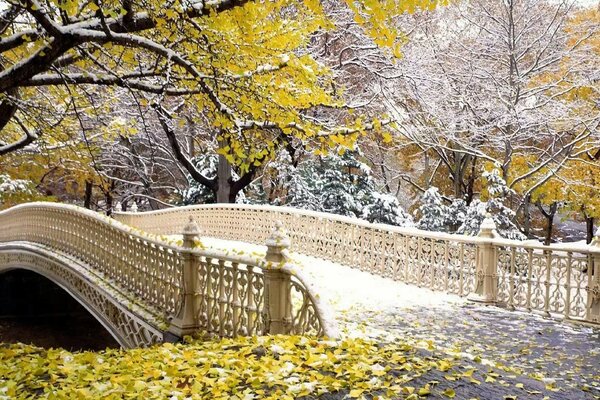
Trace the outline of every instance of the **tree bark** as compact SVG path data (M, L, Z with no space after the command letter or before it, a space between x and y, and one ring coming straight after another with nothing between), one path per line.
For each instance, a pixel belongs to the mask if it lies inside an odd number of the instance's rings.
M91 209L91 205L93 192L93 186L92 182L86 180L85 184L85 188L84 207L87 209Z
M585 219L586 225L586 243L589 244L593 240L594 234L594 217L587 217L586 215Z
M216 203L234 203L237 193L232 196L232 187L231 183L232 179L231 170L231 165L224 155L219 154L218 158L217 177Z
M113 198L111 190L107 190L105 194L106 210L106 214L109 216L111 216L113 212Z
M540 203L536 203L536 205L540 211L546 219L546 227L545 232L544 245L550 245L552 237L553 231L553 220L558 209L558 202L553 202L550 206L547 212Z
M526 195L524 199L523 210L524 221L523 222L523 232L525 236L530 237L531 223L531 214L530 205L531 199L530 195Z

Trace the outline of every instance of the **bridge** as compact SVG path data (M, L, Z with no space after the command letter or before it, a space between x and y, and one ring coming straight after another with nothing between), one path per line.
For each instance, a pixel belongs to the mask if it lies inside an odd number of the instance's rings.
M563 244L545 246L533 241L511 241L497 237L492 219L486 219L478 237L438 233L369 223L345 217L281 207L225 204L192 206L148 212L117 213L113 219L74 206L46 203L33 203L18 206L0 213L0 273L12 269L28 269L47 277L68 292L89 310L124 347L145 346L199 332L220 336L275 334L309 334L336 337L335 317L321 296L323 289L290 260L289 251L324 259L391 279L491 304L534 312L586 324L600 324L600 243L597 237L591 245ZM266 254L246 254L233 248L228 251L203 247L201 236L223 239L235 246L235 241L266 245Z
M190 221L182 227L183 240L178 242L146 233L94 212L70 205L47 203L31 203L17 206L0 213L0 273L16 269L26 269L42 275L62 288L83 305L112 335L121 346L128 348L174 340L198 332L220 336L279 334L306 334L336 336L335 325L326 321L327 311L315 295L314 283L308 286L297 272L300 268L286 260L287 237L280 227L267 241L268 249L265 257L204 248L198 237L199 227Z

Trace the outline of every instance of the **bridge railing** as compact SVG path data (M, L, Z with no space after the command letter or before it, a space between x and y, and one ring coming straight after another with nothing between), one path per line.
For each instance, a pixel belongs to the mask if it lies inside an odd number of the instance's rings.
M139 234L116 222L97 213L69 205L48 203L31 203L13 207L0 213L0 242L9 242L20 241L44 245L48 248L82 261L94 272L114 286L134 295L141 305L159 310L166 315L173 315L182 307L182 259L177 250L166 243L161 243L146 235Z
M140 213L118 213L114 218L143 230L158 234L174 234L181 231L188 218L193 217L201 226L205 235L217 238L263 244L276 221L281 221L289 231L293 251L329 260L375 274L412 284L491 303L503 303L510 307L537 311L583 322L600 323L600 244L586 245L543 245L529 241L514 241L497 238L491 219L486 221L479 236L475 237L424 231L416 229L369 223L358 219L285 207L230 204L216 204L183 207Z
M327 312L326 305L319 301L312 283L303 277L296 266L287 262L284 249L277 243L272 243L269 259L205 248L198 243L196 235L189 225L183 225L178 233L184 232L183 246L160 237L142 232L94 212L70 205L50 203L28 203L0 212L0 243L20 242L38 245L80 261L97 277L130 294L130 298L139 306L161 312L170 324L169 331L179 336L196 332L200 330L221 336L279 333L313 334L336 336L335 326Z

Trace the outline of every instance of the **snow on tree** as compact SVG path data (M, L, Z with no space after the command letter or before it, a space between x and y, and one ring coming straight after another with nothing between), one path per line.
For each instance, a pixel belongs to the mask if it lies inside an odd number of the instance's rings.
M488 213L490 214L496 225L498 234L502 237L517 240L524 240L526 237L520 231L513 221L515 215L514 211L504 204L508 196L513 193L501 176L498 169L495 168L490 171L486 171L481 175L486 182L486 188L489 199L486 203L479 200L474 200L467 209L466 215L463 223L457 231L457 233L469 235L478 235L481 224Z
M494 168L490 172L486 171L481 175L487 184L487 190L489 198L487 202L487 210L492 216L497 228L498 233L505 238L519 240L524 240L525 236L520 231L518 227L514 224L513 220L515 216L515 212L507 206L505 204L507 197L515 192L507 186L504 179L501 177L498 169Z
M412 218L404 211L395 197L378 191L371 173L371 168L361 160L362 154L358 149L339 154L333 153L320 157L310 157L297 165L293 166L288 151L283 151L268 167L264 173L271 181L271 190L277 191L276 195L270 195L269 203L283 205L309 210L332 213L351 217L362 218L375 223L382 223L403 226L413 226ZM273 170L278 172L274 178Z
M487 212L487 202L482 202L478 199L475 199L469 206L467 209L464 221L457 230L456 233L461 234L467 235L474 236L478 235L480 230L481 225L486 216Z
M374 222L399 226L413 226L414 224L411 216L402 209L397 198L389 194L376 192L372 192L370 202L362 209L362 218L370 222Z
M447 231L446 221L448 217L448 207L443 204L442 198L437 187L431 187L425 191L422 196L422 205L418 208L417 213L421 216L416 226L420 229L431 231L440 231L442 232Z
M314 168L306 165L307 168L300 167L292 174L290 174L285 186L286 192L285 205L302 209L311 210L319 210L319 200L315 191L319 186L318 177L313 174Z
M31 188L32 182L27 180L19 179L12 179L9 175L5 174L0 174L0 195L9 195L19 193L19 192L31 194L33 189Z
M374 183L370 173L370 168L365 164L358 160L360 152L347 151L340 155L334 154L321 158L322 162L319 168L322 173L320 181L320 188L317 188L321 194L322 207L323 211L353 217L360 217L362 214L362 210L366 205L367 197L374 189Z
M445 220L444 224L449 232L455 232L463 223L466 219L467 211L467 206L466 202L462 199L453 199L452 203L447 207L447 211Z
M35 189L33 182L23 179L13 179L9 174L0 174L0 208L9 207L18 203L37 200L40 196Z

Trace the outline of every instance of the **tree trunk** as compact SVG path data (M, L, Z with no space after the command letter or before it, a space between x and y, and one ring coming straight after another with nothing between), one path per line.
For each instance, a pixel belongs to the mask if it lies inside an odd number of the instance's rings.
M85 184L85 188L84 207L87 209L91 209L92 198L93 192L93 186L92 182L86 180Z
M536 203L536 205L540 211L546 219L546 228L545 232L544 245L549 245L551 242L553 230L553 220L558 209L558 202L553 202L550 206L548 211L546 211L541 203Z
M593 240L594 234L594 218L592 217L587 217L586 215L585 219L586 225L586 243L589 244Z
M463 193L462 176L463 176L461 163L462 164L463 155L459 153L456 153L455 156L454 171L452 171L454 191L454 198L458 199L463 198Z
M470 157L472 158L470 162L471 164L469 177L468 178L464 200L467 206L471 204L474 198L474 193L475 195L474 189L475 181L477 177L476 169L477 161L477 157Z
M553 215L551 214L546 217L547 221L546 232L544 242L545 245L550 245L552 237L553 229Z
M225 157L225 156L220 154L218 160L219 160L217 170L217 182L216 203L235 203L235 196L237 193L233 195L233 199L232 200L231 185L231 166L229 162Z
M531 216L530 205L531 199L530 195L527 195L524 200L523 211L524 220L523 223L523 231L524 235L528 238L530 237L531 223Z
M105 194L106 210L106 214L109 216L111 216L113 212L113 199L112 192L111 190L107 190Z

